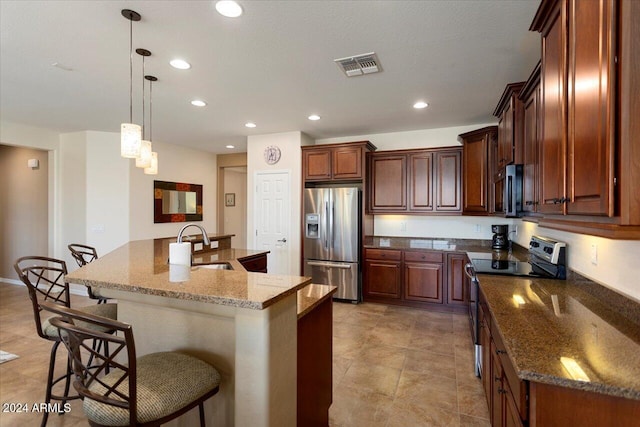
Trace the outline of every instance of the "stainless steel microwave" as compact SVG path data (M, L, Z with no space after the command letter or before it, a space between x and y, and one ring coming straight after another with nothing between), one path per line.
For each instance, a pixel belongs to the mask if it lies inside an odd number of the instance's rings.
M507 165L505 169L504 190L503 204L504 208L505 217L518 217L522 215L523 209L523 164L513 164L511 165Z

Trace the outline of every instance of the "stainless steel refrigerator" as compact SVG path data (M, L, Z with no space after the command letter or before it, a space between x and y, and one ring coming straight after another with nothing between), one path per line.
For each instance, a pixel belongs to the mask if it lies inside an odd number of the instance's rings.
M333 285L339 288L334 295L335 299L350 300L357 303L360 299L360 267L359 263L361 194L359 189L354 187L347 188L310 188L304 190L304 246L304 275L313 277L312 283Z

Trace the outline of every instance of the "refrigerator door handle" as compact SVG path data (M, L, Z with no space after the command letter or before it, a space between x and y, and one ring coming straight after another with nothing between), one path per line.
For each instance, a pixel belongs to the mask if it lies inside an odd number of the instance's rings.
M331 219L331 247L333 250L335 243L335 202L332 202Z
M311 266L325 267L332 268L351 269L351 264L341 263L325 262L315 261L308 261L307 264Z
M329 250L327 249L329 248L328 243L328 202L325 201L325 215L324 222L325 222L324 226L325 234L325 249Z

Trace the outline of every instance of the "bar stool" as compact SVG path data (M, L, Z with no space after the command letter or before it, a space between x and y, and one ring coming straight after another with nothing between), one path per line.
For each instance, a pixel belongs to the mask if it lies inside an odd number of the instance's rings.
M70 251L72 256L75 260L80 268L82 267L98 258L97 250L93 247L81 244L74 243L67 246ZM88 293L89 298L93 299L98 300L97 304L102 304L107 302L108 298L103 297L93 292L92 288L90 286L86 286Z
M149 354L136 359L133 331L131 325L57 305L44 302L41 307L59 316L52 318L51 322L58 330L69 353L76 379L73 385L83 399L83 408L91 426L97 427L114 426L159 426L181 415L198 406L201 426L205 425L203 403L219 391L220 375L214 367L196 357L176 352L164 352ZM118 360L95 353L86 341L91 339L102 340L111 344L114 353L122 356ZM87 355L94 355L97 361L95 370L89 365ZM107 371L107 367L111 367L111 374L100 375ZM114 331L110 334L102 331Z
M26 256L16 260L14 268L20 279L27 287L32 304L37 333L40 337L53 343L50 355L46 392L45 403L49 404L53 400L61 401L63 407L67 400L78 398L79 396L69 396L70 377L72 373L70 363L67 363L66 374L54 379L56 353L61 341L57 328L51 324L49 319L41 317L41 304L45 301L66 307L70 307L70 298L69 285L64 282L64 276L68 273L65 261L47 257L37 256ZM107 303L80 308L83 312L90 313L113 319L117 319L117 304ZM56 395L52 392L54 385L65 379L64 395ZM48 414L45 410L41 425L46 426ZM105 345L103 351L107 356L110 350Z

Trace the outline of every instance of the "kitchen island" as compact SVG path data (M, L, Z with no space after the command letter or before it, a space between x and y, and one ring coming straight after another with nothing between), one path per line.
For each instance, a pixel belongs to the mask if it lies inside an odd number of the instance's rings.
M228 263L234 270L212 269L202 265L176 271L167 263L169 238L130 242L66 276L65 281L99 288L101 295L118 299L118 319L133 326L137 356L159 351L180 351L200 357L215 366L222 376L220 392L206 403L206 418L209 426L296 426L296 407L297 325L298 319L297 292L310 284L310 278L246 272L241 261L267 252L236 249L220 249L194 258L197 263ZM197 424L197 411L193 411L167 425L188 426ZM330 297L332 289L314 292L321 299Z

